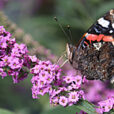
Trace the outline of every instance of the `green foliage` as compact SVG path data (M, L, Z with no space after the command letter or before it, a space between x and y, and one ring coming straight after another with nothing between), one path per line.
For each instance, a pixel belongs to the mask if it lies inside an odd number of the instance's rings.
M95 108L96 107L92 104L91 104L87 101L82 100L82 102L81 100L78 104L71 106L65 107L65 108L60 106L52 109L48 111L41 113L42 114L75 114L77 111L78 113L82 110L88 113L89 114L97 114Z
M110 114L114 114L114 108L111 112L110 110Z
M105 112L102 114L114 114L114 110L109 111L111 112Z
M81 101L78 105L75 106L78 108L81 110L82 110L88 113L89 114L97 114L95 108L95 106L87 101L86 100L84 101L85 100Z
M79 114L80 110L81 109L79 109L74 106L63 108L65 107L59 106L54 108L53 108L47 111L40 113L43 114L75 114L77 111Z
M8 110L4 109L0 109L0 114L14 114L14 113Z

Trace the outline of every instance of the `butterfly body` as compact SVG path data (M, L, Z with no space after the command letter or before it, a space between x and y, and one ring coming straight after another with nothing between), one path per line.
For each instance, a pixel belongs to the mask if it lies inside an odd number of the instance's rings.
M102 80L106 80L110 79L114 77L114 9L111 10L98 20L97 21L96 23L92 25L89 29L83 36L80 40L78 44L75 46L71 44L67 44L67 50L68 58L71 64L75 69L80 71L87 79L92 80L97 79Z

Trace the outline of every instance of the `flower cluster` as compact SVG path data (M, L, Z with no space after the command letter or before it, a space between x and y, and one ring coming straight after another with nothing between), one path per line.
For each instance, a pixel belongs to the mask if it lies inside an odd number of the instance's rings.
M60 75L60 70L59 70L57 65L52 65L50 61L45 61L47 62L42 61L38 61L36 65L30 70L32 74L34 74L33 78L31 79L32 85L33 83L32 92L33 98L38 98L37 95L43 95L49 91L51 91L50 89L52 88L51 85L56 78L58 79Z
M111 107L113 107L114 104L114 89L108 88L108 82L104 82L97 80L92 81L88 80L89 81L85 82L83 86L85 87L83 87L85 94L85 99L89 101L90 102L94 103L95 105L99 107L98 109L97 107L97 112L100 114L102 114L104 112L109 112ZM109 102L107 102L112 100L113 101L112 103L111 101L109 105ZM107 100L105 99L110 98ZM110 104L112 106L109 106Z
M83 86L84 86L83 89L84 87L85 94L85 98L90 102L95 103L93 104L97 105L97 103L103 100L109 98L107 97L112 97L114 94L114 89L112 89L108 87L108 83L107 82L103 82L98 80L93 80L95 81L91 80L92 81L88 80L88 82L85 82Z
M39 98L38 95L42 95L42 96L48 93L50 97L50 103L53 105L57 105L59 104L63 106L70 106L77 103L78 100L82 98L84 99L84 94L83 90L80 90L81 85L82 81L82 77L78 75L76 76L72 74L70 74L66 76L61 76L61 70L59 66L51 63L50 61L38 61L38 63L31 69L31 73L34 75L31 81L33 85L32 90L32 97L36 99Z
M14 83L18 83L18 82L28 76L26 75L28 74L26 70L23 68L26 67L26 64L24 60L26 56L29 56L27 55L28 51L27 48L25 44L17 44L15 40L15 38L11 38L11 34L4 29L3 26L0 26L0 76L3 78L7 76L8 75L12 76L13 80Z
M103 112L108 112L112 109L114 109L114 96L106 100L98 102L99 108L97 108L98 113L103 114Z
M62 76L61 68L58 65L54 64L53 64L49 61L42 61L38 60L36 56L30 56L29 57L27 48L25 44L17 44L15 40L15 38L11 38L11 34L4 29L3 26L0 26L0 76L3 78L7 76L8 75L12 76L13 80L14 83L18 83L19 81L24 79L28 75L29 71L28 73L29 68L31 73L34 75L31 80L31 81L33 85L32 90L32 94L33 98L38 98L38 95L44 95L47 93L49 94L50 98L50 103L54 105L61 104L59 105L66 106L70 106L77 103L78 100L82 98L84 99L84 92L81 90L80 89L82 81L82 80L81 76L77 75L70 74L65 76Z

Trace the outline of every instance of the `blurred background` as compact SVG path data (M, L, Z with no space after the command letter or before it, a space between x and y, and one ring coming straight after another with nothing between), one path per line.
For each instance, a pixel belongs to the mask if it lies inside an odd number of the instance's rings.
M56 16L63 27L67 34L69 34L67 27L67 25L70 25L72 33L73 41L71 41L75 44L76 44L86 30L101 16L105 13L112 8L114 8L114 0L0 0L0 25L4 25L8 31L9 31L16 37L19 42L23 42L27 44L30 44L32 40L32 44L27 46L31 49L32 46L37 48L37 46L40 46L39 50L34 49L35 53L38 50L41 55L46 56L49 54L53 55L53 58L60 56L65 49L66 44L68 41L61 29L59 27L57 23L57 22L52 18ZM30 89L32 85L30 82L31 77L30 77L26 79L22 82L18 84L12 84L12 81L10 77L8 77L3 80L0 77L0 108L2 108L10 110L18 114L52 114L44 111L52 110L50 109L53 108L49 106L48 96L41 97L41 99L37 100L33 100L32 97L31 93L31 89ZM18 39L20 37L23 39ZM44 54L47 52L47 55Z

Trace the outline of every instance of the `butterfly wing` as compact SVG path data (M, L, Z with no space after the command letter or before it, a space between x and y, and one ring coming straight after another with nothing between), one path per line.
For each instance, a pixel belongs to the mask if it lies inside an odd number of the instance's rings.
M82 46L84 48L88 45L98 42L104 42L102 41L106 42L110 42L114 43L114 9L111 10L104 15L104 16L97 20L97 22L91 26L88 30L83 36L79 42L77 46L79 48Z
M114 77L114 9L113 9L108 12L102 17L94 24L93 24L83 36L76 47L72 46L73 50L76 50L71 52L72 53L74 53L72 59L72 65L75 69L80 71L84 77L85 75L87 79L92 80L97 80L95 79L102 80L106 80L110 79Z

